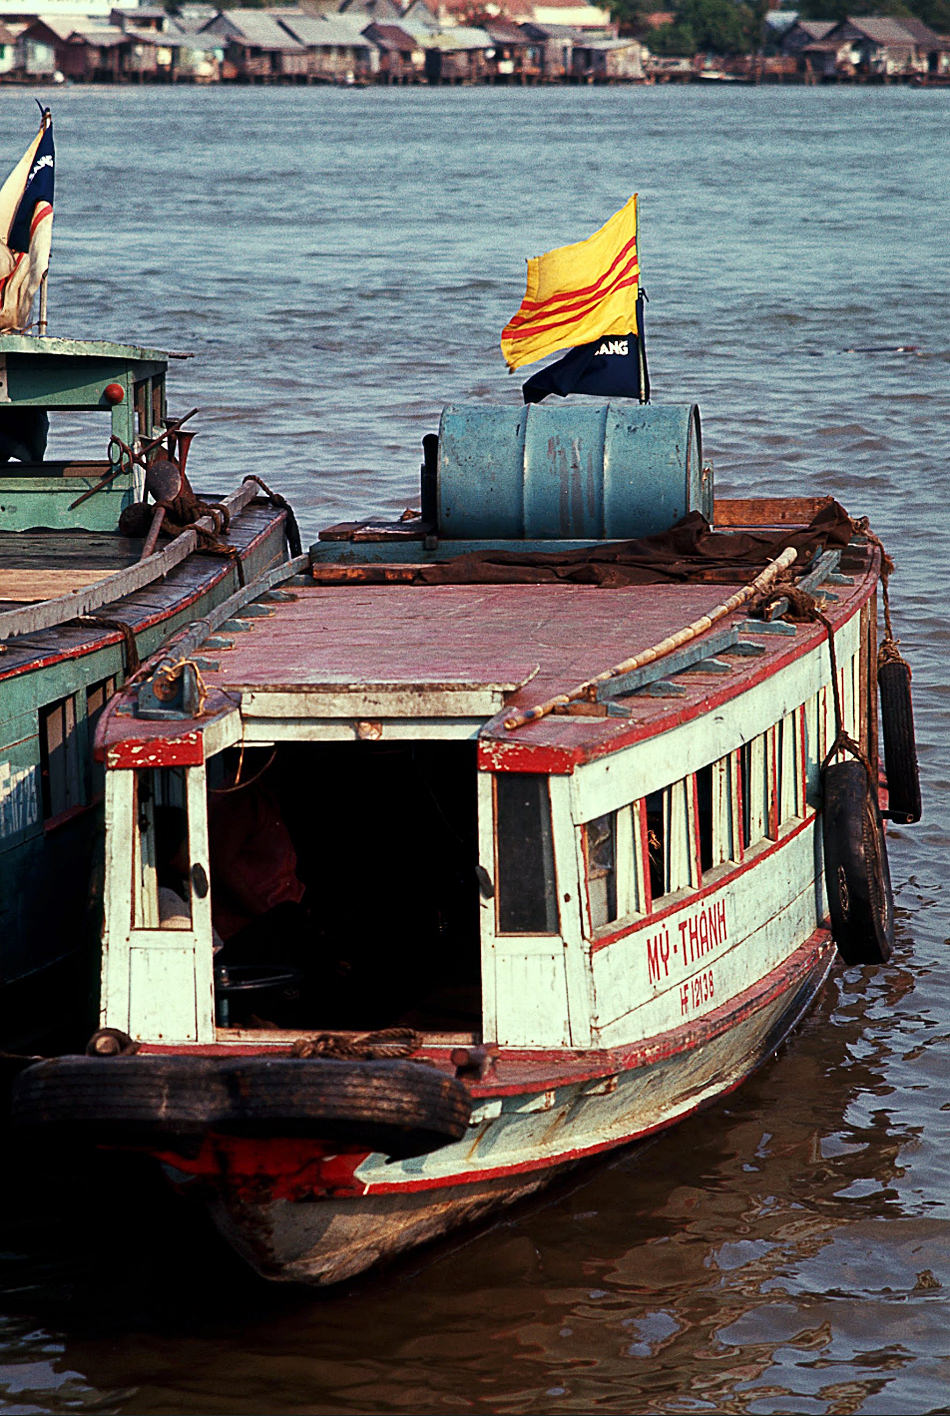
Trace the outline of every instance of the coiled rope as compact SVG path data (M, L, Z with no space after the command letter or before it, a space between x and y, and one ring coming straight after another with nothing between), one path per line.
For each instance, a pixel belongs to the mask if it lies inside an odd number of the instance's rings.
M422 1041L421 1035L409 1028L394 1027L355 1035L325 1033L313 1038L298 1039L291 1048L291 1055L300 1058L312 1058L317 1057L346 1059L377 1060L406 1057L418 1049Z

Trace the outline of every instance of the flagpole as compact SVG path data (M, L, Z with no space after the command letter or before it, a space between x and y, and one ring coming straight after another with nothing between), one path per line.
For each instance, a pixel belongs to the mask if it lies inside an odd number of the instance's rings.
M639 401L642 405L650 402L650 385L646 354L644 318L645 295L642 290L638 292L636 307L637 335L637 350L639 381Z
M37 324L37 331L40 336L45 336L48 327L47 314L47 292L48 266L41 280L39 296L39 308ZM41 112L41 132L45 132L51 127L52 121L51 108L45 107L38 99L36 100Z

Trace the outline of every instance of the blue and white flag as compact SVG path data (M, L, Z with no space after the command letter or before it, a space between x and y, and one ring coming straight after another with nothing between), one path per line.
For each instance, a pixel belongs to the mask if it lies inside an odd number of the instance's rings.
M39 133L0 190L0 333L23 331L29 325L34 298L48 269L52 234L55 158L50 112L44 112Z

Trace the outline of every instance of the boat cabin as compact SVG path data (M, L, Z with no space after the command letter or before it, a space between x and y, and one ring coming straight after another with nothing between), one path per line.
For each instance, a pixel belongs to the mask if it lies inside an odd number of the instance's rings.
M115 531L121 511L142 496L142 474L122 452L166 425L165 382L168 354L114 343L16 334L0 335L0 532L37 528ZM108 476L111 481L75 506L75 501ZM102 455L88 456L98 443Z
M286 558L288 509L261 500L262 484L245 478L212 511L198 499L188 525L178 524L142 499L165 494L145 484L148 458L183 474L189 434L166 411L167 354L130 345L8 334L0 336L0 930L4 1002L15 983L19 997L6 1008L0 1038L5 1049L35 1050L53 1015L87 1018L75 1001L94 997L85 976L98 939L101 916L102 771L92 760L93 733L102 709L113 693L170 634ZM135 526L134 513L145 513L145 525Z
M827 631L818 623L748 616L747 566L710 579L684 577L616 585L523 576L522 555L566 555L667 528L694 509L712 519L711 475L702 465L696 410L597 409L597 437L579 435L577 409L447 410L423 472L423 518L336 527L266 587L239 594L164 650L141 682L114 701L101 720L97 748L106 765L107 865L101 1023L151 1045L287 1046L292 1038L409 1027L434 1046L481 1042L526 1049L626 1048L711 1013L772 971L795 970L796 951L821 928L826 913L814 832L820 766L841 727L875 757L876 550L861 537L811 558L798 584L819 593L833 627L838 695L832 689ZM717 523L782 534L825 503L717 503ZM479 582L447 569L475 553L495 567ZM662 489L640 512L630 508L651 477ZM689 625L696 630L654 658L652 649ZM498 449L514 444L515 472Z

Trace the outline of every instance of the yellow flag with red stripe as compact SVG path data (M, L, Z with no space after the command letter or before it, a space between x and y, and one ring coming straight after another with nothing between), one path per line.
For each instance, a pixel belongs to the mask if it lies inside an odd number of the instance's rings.
M520 307L501 333L501 348L510 371L564 349L575 347L605 336L637 333L636 308L640 277L637 243L637 194L596 232L585 240L555 249L528 261L526 293Z

